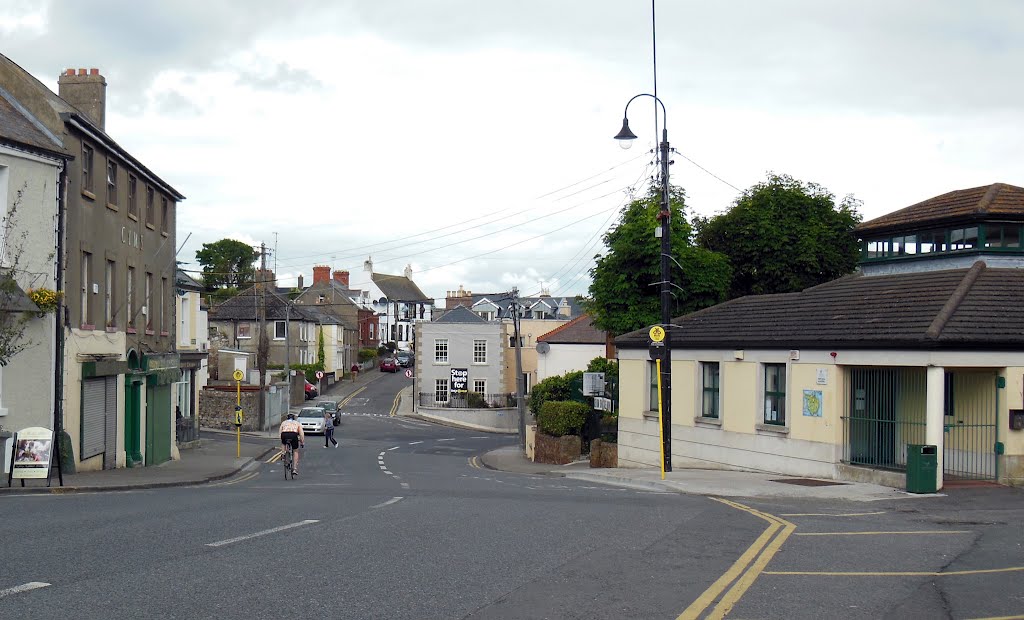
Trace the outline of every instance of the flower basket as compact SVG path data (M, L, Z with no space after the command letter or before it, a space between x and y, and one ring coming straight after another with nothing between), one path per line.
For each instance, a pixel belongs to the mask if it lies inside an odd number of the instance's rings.
M26 291L27 295L39 309L42 314L46 314L55 312L61 299L62 293L45 288L31 288Z

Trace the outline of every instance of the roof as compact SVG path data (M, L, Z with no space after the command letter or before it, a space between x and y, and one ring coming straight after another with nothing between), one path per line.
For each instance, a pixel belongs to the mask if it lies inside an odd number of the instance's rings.
M59 156L66 159L71 157L64 152L60 139L51 132L26 109L5 89L0 88L0 140L11 142L26 146L32 149Z
M208 311L208 317L210 321L234 320L249 321L258 321L258 303L256 287L252 286L242 291L237 295L223 302L212 307ZM265 298L265 315L267 320L292 320L319 323L335 324L337 319L321 320L326 314L319 312L312 312L309 306L300 306L289 303L286 298L268 289Z
M995 183L990 185L953 191L931 198L913 205L862 223L855 228L855 232L863 237L868 233L878 233L915 228L919 228L923 225L937 225L962 221L974 221L994 217L1024 220L1024 188L1003 183Z
M1024 269L989 268L980 260L970 268L876 276L852 275L795 293L742 297L675 319L669 332L673 347L732 349L750 348L799 349L863 348L944 349L979 349L1002 350L1024 346ZM648 347L649 339L646 327L615 339L620 348Z
M434 323L489 323L485 319L463 306L459 306L446 312L432 321Z
M539 310L549 315L543 318L574 318L580 316L582 312L582 308L574 297L552 297L547 294L535 297L520 297L519 302L528 310ZM483 301L489 302L498 308L498 318L505 318L510 316L509 307L513 301L510 292L500 292L485 294L475 294L467 296L463 299L473 308ZM569 308L569 316L558 315L558 308L564 305ZM462 301L458 301L456 307L466 305ZM450 297L447 301L456 301Z
M537 338L537 342L547 342L551 344L606 344L607 333L593 326L593 319L590 315L584 314L572 320Z
M40 310L16 281L5 274L0 274L0 305L0 311L5 312L39 312Z
M434 299L426 296L412 280L404 276L400 276L377 273L371 273L371 278L387 299L393 302L426 302L433 303Z
M176 271L176 287L189 290L201 291L205 290L205 287L198 281L182 269L178 268Z

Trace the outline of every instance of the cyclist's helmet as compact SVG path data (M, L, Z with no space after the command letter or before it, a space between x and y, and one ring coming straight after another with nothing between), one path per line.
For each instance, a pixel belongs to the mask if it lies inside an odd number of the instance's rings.
M291 420L295 420L297 418L296 417L295 413L291 412L290 411L287 415L287 419Z

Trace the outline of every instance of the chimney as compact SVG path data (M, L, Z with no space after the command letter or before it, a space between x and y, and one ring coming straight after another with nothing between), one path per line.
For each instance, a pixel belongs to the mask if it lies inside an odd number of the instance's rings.
M313 266L313 285L321 283L329 283L331 275L330 277L331 270L330 266L322 265Z
M349 288L349 271L345 270L337 270L333 272L333 279L346 289Z
M411 269L411 264L407 264L406 268L404 270L403 274L406 279L411 279L413 272L412 267Z
M78 69L77 74L74 69L70 68L58 77L58 92L59 96L82 112L94 124L102 130L105 130L105 101L106 81L97 68L92 68L88 72L83 68Z
M304 289L304 279L303 274L298 274L297 279L297 287L300 291Z
M258 282L275 287L277 286L275 273L271 270L256 269L256 278Z

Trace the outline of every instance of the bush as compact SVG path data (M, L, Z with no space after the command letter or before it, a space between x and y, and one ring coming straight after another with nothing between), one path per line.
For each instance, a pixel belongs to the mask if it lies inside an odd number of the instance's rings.
M378 350L374 348L364 348L359 350L358 355L358 359L360 363L366 362L372 360L378 356Z
M591 408L586 404L573 401L547 401L542 405L541 410L537 417L538 429L545 434L554 436L579 435Z
M537 383L530 392L528 400L528 407L535 416L539 415L546 401L568 401L572 399L573 395L572 385L573 381L580 381L582 377L582 371L576 371L561 375L549 377Z
M476 392L468 392L468 400L467 404L469 408L487 408L490 406L483 394Z

